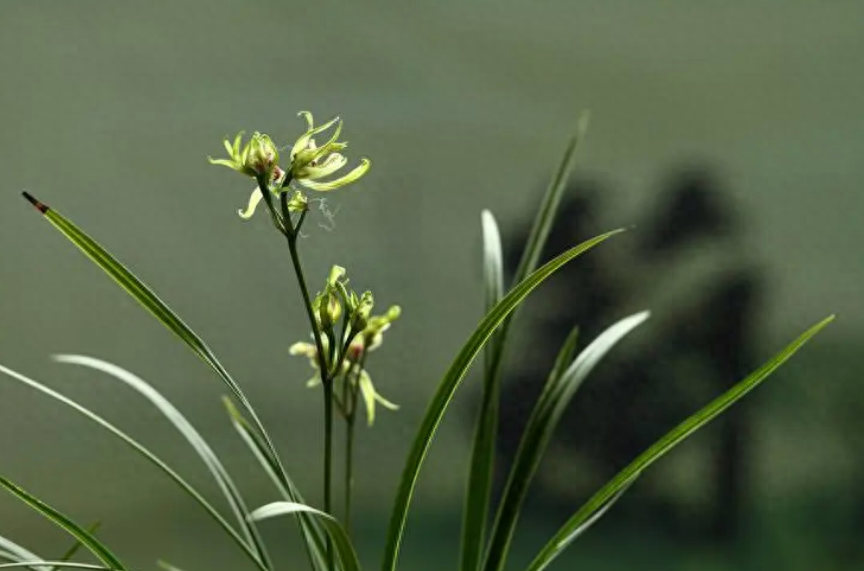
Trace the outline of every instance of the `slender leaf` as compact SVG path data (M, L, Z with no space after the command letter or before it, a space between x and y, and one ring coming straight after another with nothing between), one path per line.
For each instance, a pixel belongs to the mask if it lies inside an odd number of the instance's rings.
M129 294L135 300L152 314L165 326L178 337L217 374L249 415L267 446L267 453L272 457L272 461L284 472L281 462L269 436L254 409L238 384L199 336L144 283L104 248L68 219L58 212L25 192L23 196L59 231Z
M141 378L118 366L100 359L81 355L55 355L53 360L63 363L83 366L102 372L127 385L150 401L174 426L189 443L202 460L226 498L231 509L239 523L246 542L254 548L258 557L267 568L272 567L261 538L254 523L248 520L248 510L242 496L222 463L206 441L179 410L154 388ZM63 557L67 561L70 557Z
M492 532L488 554L484 566L484 571L500 571L504 567L513 535L528 489L551 439L566 409L578 389L602 357L625 336L648 318L649 312L642 312L623 319L610 327L585 348L563 374L557 375L553 372L530 416L518 448L498 510Z
M126 569L122 563L104 544L83 528L59 511L35 497L4 477L0 475L0 487L4 488L19 499L77 539L88 548L88 550L107 566L117 570L122 571ZM7 566L16 564L3 564Z
M167 562L162 560L157 560L157 566L158 566L166 571L185 571Z
M461 548L461 570L474 571L479 564L484 542L493 479L495 443L499 410L499 389L494 372L494 350L497 334L493 334L484 351L484 381L480 408L475 429L462 525ZM483 261L486 311L491 310L503 296L503 260L500 234L495 218L489 210L483 210L481 217L483 240Z
M525 297L554 272L569 261L621 231L615 230L594 238L566 251L537 270L525 279L488 312L458 354L442 380L425 414L408 456L391 515L382 567L382 571L394 571L411 500L420 470L438 426L455 392L473 360L500 323L510 314Z
M569 141L561 161L545 193L531 229L525 249L516 272L514 282L519 283L536 268L552 227L556 213L577 157L578 150L587 133L590 120L590 113L584 111L578 119L576 131Z
M67 568L84 569L102 571L118 571L119 569L96 564L80 563L60 560L56 561L29 560L5 564L0 564L0 569L7 569L27 567L36 568L35 565L43 564L53 565L55 569L60 568Z
M478 568L486 529L491 493L491 486L495 454L494 441L497 431L500 387L503 361L512 315L501 324L485 352L484 387L474 440L463 519L461 571L474 571ZM514 283L519 283L536 268L545 245L576 158L578 148L587 131L589 114L584 112L578 121L576 131L570 140L560 163L544 194L514 278ZM503 278L501 272L500 238L494 219L488 211L483 211L484 254L487 311L491 300L497 301L503 293Z
M10 377L31 387L68 406L100 426L113 435L121 440L143 456L172 479L178 486L198 503L238 545L262 571L268 571L255 552L208 501L182 477L148 449L100 416L65 396L45 386L40 383L0 364L0 371Z
M25 561L42 561L42 558L18 544L7 538L0 535L0 547L4 552L3 557L8 560L16 562ZM52 567L43 565L36 567L32 567L37 571L52 571Z
M261 466L264 471L270 478L284 500L290 502L304 504L303 498L290 479L283 480L278 470L266 454L266 450L260 438L237 409L228 397L222 398L231 419L233 426ZM327 570L327 565L325 544L323 533L318 524L308 513L298 513L298 521L304 540L304 545L312 568L320 571Z
M201 338L166 304L144 283L104 248L68 219L55 210L25 192L23 196L60 232L127 292L130 296L151 313L164 325L179 338L216 373L238 401L249 416L265 447L265 452L284 480L289 479L269 434L241 388ZM305 527L306 523L302 519L300 524Z
M70 561L78 552L83 545L80 540L76 540L68 550L61 556L60 561ZM96 533L101 526L101 521L96 521L87 528L87 531L91 534L95 536Z
M256 509L249 517L256 520L261 520L283 515L306 513L320 519L326 527L342 563L343 571L360 571L360 565L354 548L346 532L340 523L333 516L300 503L290 502L274 502Z
M760 384L816 334L835 318L832 314L806 331L761 367L667 433L622 470L597 492L577 511L542 549L528 567L526 571L542 571L573 541L575 532L620 491L631 483L634 478L665 454L703 426L715 418Z

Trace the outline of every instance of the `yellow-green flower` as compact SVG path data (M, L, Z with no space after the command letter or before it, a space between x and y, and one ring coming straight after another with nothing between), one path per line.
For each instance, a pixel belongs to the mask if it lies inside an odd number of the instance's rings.
M316 128L312 114L307 111L301 111L298 115L304 117L307 123L307 131L296 140L291 150L291 165L288 173L292 180L305 187L315 191L329 191L354 182L363 176L372 165L368 159L362 158L359 165L343 176L327 181L319 180L333 175L347 164L347 158L338 152L347 148L347 142L337 141L342 129L342 122L338 117ZM330 139L319 148L312 137L329 129L335 124L336 127Z
M232 145L227 138L222 142L229 155L229 159L215 159L208 157L210 164L226 166L242 174L252 177L263 176L269 181L272 177L274 172L278 167L279 154L276 146L268 135L255 132L247 143L241 147L243 131L235 137Z
M398 410L399 406L386 399L377 392L369 374L365 369L361 369L349 380L356 382L365 405L368 424L371 427L374 423L377 403L390 410ZM318 361L318 354L316 346L312 343L306 342L298 342L289 347L289 354L308 357L310 365L315 371L315 375L305 383L309 387L314 387L321 383L321 379ZM341 374L349 374L355 364L348 359L342 361L342 369ZM326 336L322 340L325 345L324 349L327 350ZM358 352L352 351L349 347L349 354ZM375 346L368 349L373 350Z
M371 164L368 159L362 158L359 165L344 175L322 180L335 175L348 164L347 158L339 152L347 148L347 142L337 140L341 133L342 122L338 117L315 128L312 114L306 111L298 113L307 121L307 131L297 139L291 149L289 165L283 169L279 164L279 150L268 135L255 132L246 144L242 145L243 133L238 134L232 143L226 138L223 143L230 157L226 159L207 158L211 164L226 166L240 173L258 179L262 177L275 197L290 190L288 186L295 181L300 187L319 192L329 191L355 182L369 170ZM263 198L260 186L256 186L252 191L246 208L239 211L240 216L245 219L251 218ZM307 198L296 189L288 204L290 212L298 212L307 209ZM325 144L317 146L313 136L324 132L336 125L335 131Z

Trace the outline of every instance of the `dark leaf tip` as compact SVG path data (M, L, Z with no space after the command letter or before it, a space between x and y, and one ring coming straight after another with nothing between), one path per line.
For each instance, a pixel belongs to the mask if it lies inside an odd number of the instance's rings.
M35 198L27 191L22 192L23 197L31 203L40 213L44 214L48 212L49 207Z

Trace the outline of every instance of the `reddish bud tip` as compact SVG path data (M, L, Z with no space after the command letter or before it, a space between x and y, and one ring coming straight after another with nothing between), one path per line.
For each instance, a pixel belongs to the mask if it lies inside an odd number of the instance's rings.
M40 213L44 214L48 212L49 207L38 200L26 191L22 192L23 197L29 201Z

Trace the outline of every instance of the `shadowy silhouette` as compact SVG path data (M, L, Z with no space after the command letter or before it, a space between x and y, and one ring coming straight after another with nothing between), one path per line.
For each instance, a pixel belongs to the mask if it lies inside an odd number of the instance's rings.
M505 368L495 485L500 493L526 421L558 350L572 327L579 325L581 347L621 317L646 307L652 309L652 319L608 355L577 394L558 430L536 483L553 481L562 465L573 464L564 486L543 486L530 498L528 508L569 517L582 500L669 429L744 376L757 364L752 354L753 338L763 294L762 272L741 240L738 214L707 169L686 169L675 173L662 192L655 209L619 244L595 249L576 263L567 265L546 290L542 309L525 311L533 318L522 320L517 328L529 328L525 349L532 355L521 368L510 362ZM616 508L618 523L643 525L672 534L721 541L734 540L746 508L748 472L749 401L729 412L707 435L708 460L700 459L698 489L685 493L672 481L656 481L629 492L633 497ZM594 184L579 181L568 188L542 259L546 260L577 243L601 232L600 217L605 194ZM505 267L514 270L527 236L528 225L505 242Z

